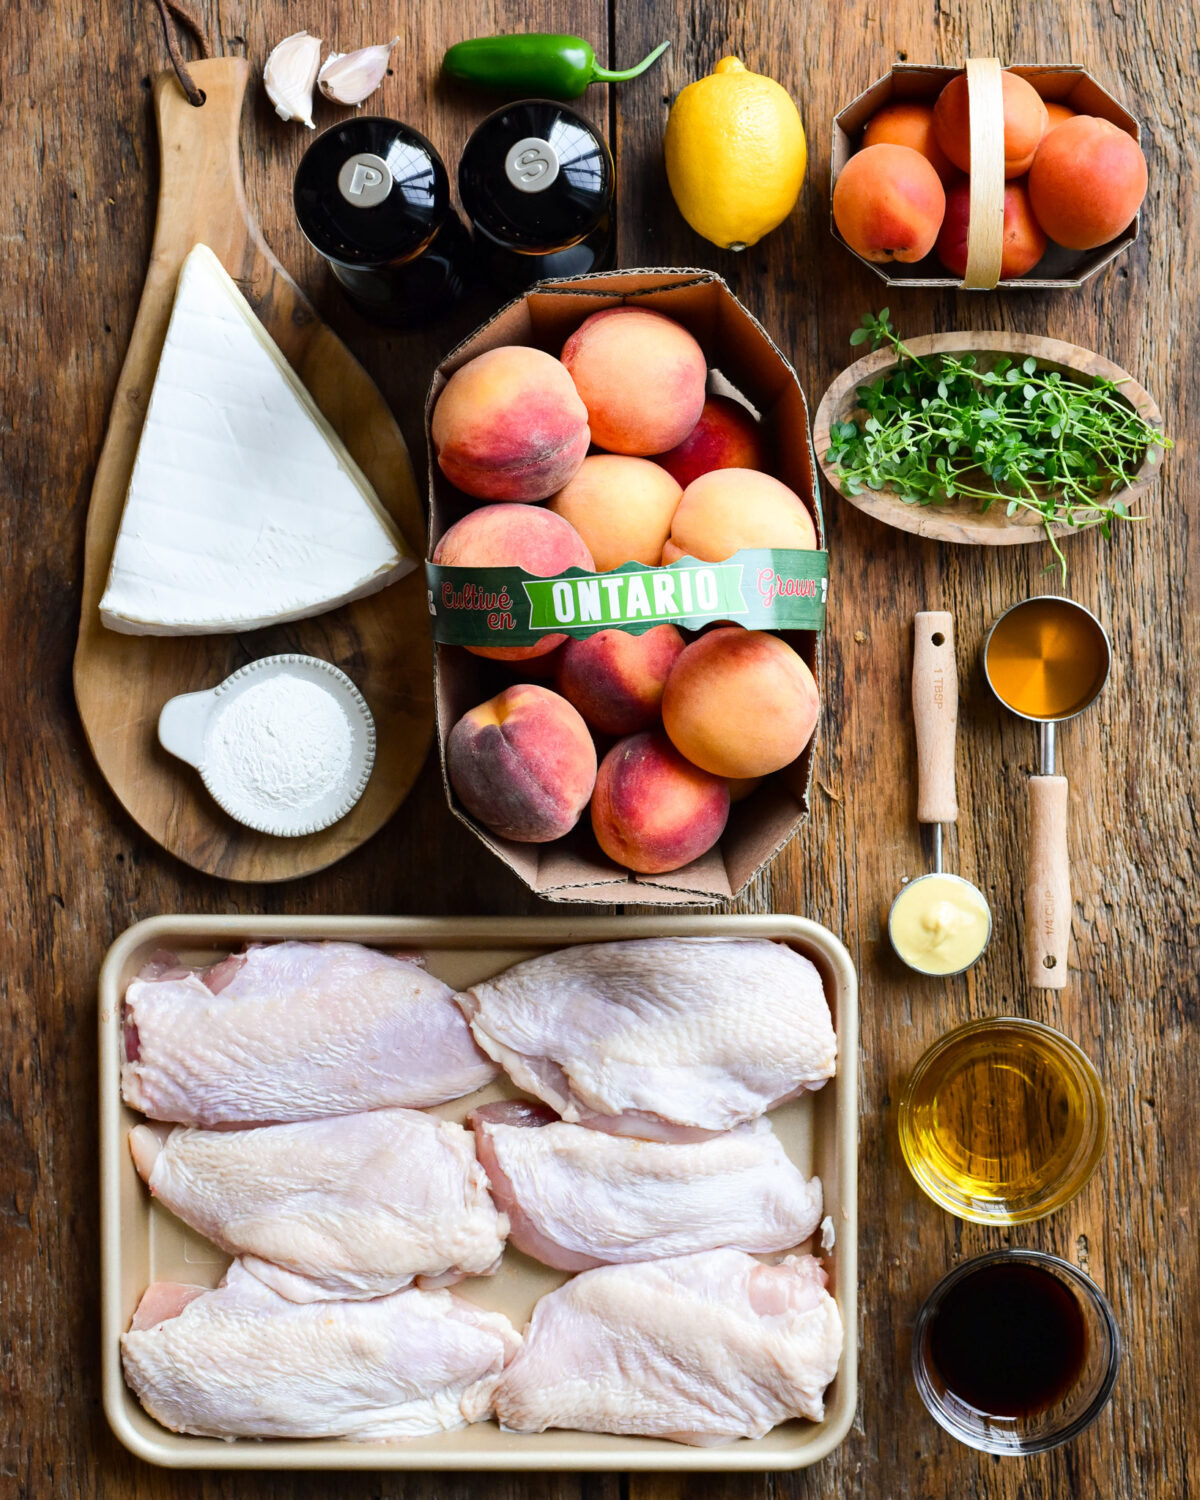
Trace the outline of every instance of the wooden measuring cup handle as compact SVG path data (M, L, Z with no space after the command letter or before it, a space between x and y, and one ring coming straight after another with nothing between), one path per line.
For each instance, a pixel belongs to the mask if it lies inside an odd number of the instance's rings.
M958 683L955 655L953 617L949 612L923 611L915 615L912 697L917 746L918 778L918 820L923 823L955 823L958 812L955 781L955 751L958 704Z
M968 59L966 70L969 105L970 172L967 260L962 286L973 289L993 289L999 281L1002 263L1004 228L1005 166L1002 70L997 58Z
M1067 782L1066 777L1038 775L1029 778L1029 840L1025 905L1024 955L1027 983L1033 988L1060 990L1066 987L1072 911L1067 840Z

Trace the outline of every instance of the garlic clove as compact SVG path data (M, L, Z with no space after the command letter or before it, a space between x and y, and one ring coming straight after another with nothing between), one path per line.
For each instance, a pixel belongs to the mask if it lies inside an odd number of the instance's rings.
M286 38L273 49L266 62L263 76L266 93L282 120L299 120L311 129L315 128L312 116L313 92L320 63L321 40L303 30Z
M385 76L391 51L400 39L397 35L391 42L362 48L348 54L331 53L319 71L318 81L321 92L330 100L345 105L359 105L377 89Z

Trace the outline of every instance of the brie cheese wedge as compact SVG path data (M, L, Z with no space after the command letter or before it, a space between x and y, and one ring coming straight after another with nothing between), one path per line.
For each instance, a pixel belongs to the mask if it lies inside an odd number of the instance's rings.
M124 633L178 635L247 630L318 614L380 589L416 566L394 522L337 435L212 251L197 243L182 265L164 346L149 402L100 611L105 626Z

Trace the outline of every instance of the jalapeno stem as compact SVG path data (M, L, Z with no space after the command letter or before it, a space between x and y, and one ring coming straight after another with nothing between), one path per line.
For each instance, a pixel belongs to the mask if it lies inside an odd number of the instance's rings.
M609 70L596 65L593 70L593 80L601 82L618 82L628 80L638 76L646 70L672 45L669 40L659 45L638 64L626 70Z

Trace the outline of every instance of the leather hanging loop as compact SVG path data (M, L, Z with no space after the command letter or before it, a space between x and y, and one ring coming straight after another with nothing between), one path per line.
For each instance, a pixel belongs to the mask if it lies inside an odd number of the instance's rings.
M969 59L966 65L969 107L970 161L968 252L962 287L973 289L993 289L1000 278L1003 248L1005 179L1004 120L1001 65L997 58Z
M205 103L205 94L196 84L187 67L180 50L177 38L171 24L172 17L176 24L189 32L196 43L201 59L207 59L211 55L200 21L178 0L155 0L162 22L165 41L170 59L180 84L190 104L197 108Z

